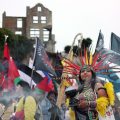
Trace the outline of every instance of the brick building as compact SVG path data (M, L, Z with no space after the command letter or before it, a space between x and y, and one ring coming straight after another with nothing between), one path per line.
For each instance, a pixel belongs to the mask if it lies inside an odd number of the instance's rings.
M43 40L46 50L50 52L55 52L55 37L52 33L52 13L49 9L45 8L42 4L39 3L34 6L35 7L29 8L31 7L26 7L26 17L20 17L6 16L6 12L4 12L2 18L3 16L3 19L2 28L6 28L10 30L16 34L25 36L30 39L35 39L33 38L38 37L42 40Z

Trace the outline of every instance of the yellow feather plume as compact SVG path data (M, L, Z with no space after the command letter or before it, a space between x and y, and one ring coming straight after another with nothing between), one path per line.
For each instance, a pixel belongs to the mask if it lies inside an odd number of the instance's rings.
M66 100L66 105L68 108L70 100L68 97Z
M70 120L75 120L75 112L70 108L69 108L69 112ZM69 107L69 106L70 99L68 97L66 100L66 106Z
M97 108L96 108L99 113L102 115L100 116L105 116L106 111L108 104L109 106L109 102L108 98L104 97L101 97L96 100L97 104Z
M104 86L106 89L107 93L110 104L111 105L113 106L115 101L114 89L112 83L111 82L107 82L107 84L106 82Z
M92 59L92 53L90 52L89 64L90 65L92 65L92 61L93 57Z
M85 55L87 56L85 57L86 65L88 65L88 56L87 49Z
M75 117L75 112L70 108L69 108L70 120L76 120Z

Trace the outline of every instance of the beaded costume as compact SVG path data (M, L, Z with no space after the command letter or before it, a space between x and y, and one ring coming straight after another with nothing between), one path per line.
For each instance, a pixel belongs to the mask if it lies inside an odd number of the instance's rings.
M80 55L79 57L80 61L80 65L78 65L65 58L64 58L62 62L65 69L64 68L63 72L79 77L79 81L82 86L83 86L82 90L80 90L79 95L75 96L75 98L79 99L79 101L83 100L84 99L87 105L86 106L88 107L82 108L80 109L79 107L75 106L77 116L76 120L95 120L99 117L97 117L97 113L98 113L102 116L105 116L107 108L110 105L114 105L114 101L115 101L113 85L109 82L105 83L105 85L98 87L99 84L96 83L98 82L96 79L96 74L102 74L106 75L111 74L110 70L116 69L116 66L109 67L113 59L117 57L120 57L118 54L111 51L106 51L108 50L104 49L98 52L94 53L94 55L92 55L91 51L87 48L83 47L84 49L84 53L80 51ZM92 78L88 83L88 81L84 83L80 82L81 80L79 76L82 69L87 69L89 68L91 70L92 74ZM105 96L103 93L103 96L99 95L98 96L98 91L102 91L102 89L105 93ZM108 92L111 91L110 93Z

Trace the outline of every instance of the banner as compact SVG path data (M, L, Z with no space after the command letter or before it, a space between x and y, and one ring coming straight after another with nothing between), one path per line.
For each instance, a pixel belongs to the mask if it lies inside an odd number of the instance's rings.
M120 37L118 37L115 33L111 33L111 50L112 50L120 54ZM114 63L120 65L120 61L118 61L116 62Z
M104 37L101 31L102 30L100 30L97 42L95 52L98 52L104 48Z
M51 63L45 50L44 46L42 42L38 37L37 40L36 45L35 56L33 64L35 66L35 70L40 70L50 73L55 76L56 76L56 74L53 68L52 67Z

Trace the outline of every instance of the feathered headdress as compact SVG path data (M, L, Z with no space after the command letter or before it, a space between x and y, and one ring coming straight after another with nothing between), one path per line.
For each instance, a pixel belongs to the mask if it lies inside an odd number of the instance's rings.
M115 62L115 61L120 59L120 55L117 53L111 50L106 50L108 49L103 48L99 51L95 51L94 55L92 52L92 47L89 45L91 44L90 39L83 39L81 47L81 49L79 49L79 53L78 57L80 62L80 65L74 63L66 58L65 57L62 61L62 63L64 67L65 68L63 72L75 75L79 75L80 70L86 65L91 67L92 70L97 73L104 75L108 75L112 73L115 73L120 72L120 68L116 67L118 66L116 65L111 64Z

